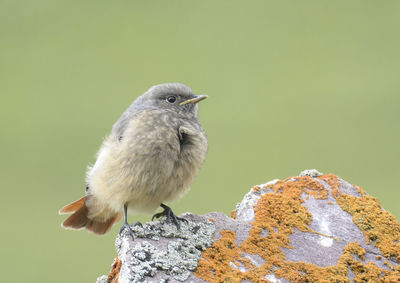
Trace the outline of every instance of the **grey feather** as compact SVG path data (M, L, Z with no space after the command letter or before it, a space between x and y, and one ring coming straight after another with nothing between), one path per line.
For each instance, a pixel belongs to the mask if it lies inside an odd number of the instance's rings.
M166 83L153 86L147 91L136 99L124 112L115 124L113 125L111 133L114 136L119 139L119 138L124 136L124 132L128 126L129 122L132 118L143 110L156 109L155 105L153 104L151 98L158 97L165 95L172 94L181 95L190 97L195 95L191 89L183 84L179 83Z

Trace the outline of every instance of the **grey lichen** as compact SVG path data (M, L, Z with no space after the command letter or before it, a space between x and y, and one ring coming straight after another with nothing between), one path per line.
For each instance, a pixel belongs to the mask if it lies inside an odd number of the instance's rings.
M108 276L104 275L99 277L98 277L96 281L96 283L108 283Z
M212 244L212 236L215 230L213 223L205 218L192 215L186 215L187 222L184 221L180 222L181 226L179 230L174 225L163 220L144 224L143 227L139 226L133 226L134 235L135 239L133 241L131 235L125 231L117 237L116 244L118 255L124 264L122 266L119 279L120 282L142 282L151 276L153 281L157 276L157 273L166 274L178 281L185 281L196 268L199 260L201 256L201 252Z
M315 169L306 169L308 170L303 170L299 175L300 177L305 176L316 177L318 177L324 175L317 170Z

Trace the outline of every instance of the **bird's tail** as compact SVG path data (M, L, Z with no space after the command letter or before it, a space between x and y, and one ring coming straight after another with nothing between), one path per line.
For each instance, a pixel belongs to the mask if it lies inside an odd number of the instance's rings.
M93 219L88 218L89 210L86 204L87 195L78 200L67 205L61 209L60 208L59 214L66 214L73 213L62 223L62 227L66 229L80 229L84 228L87 230L99 235L103 235L109 231L113 224L119 221L122 215L123 214L119 213L105 220Z

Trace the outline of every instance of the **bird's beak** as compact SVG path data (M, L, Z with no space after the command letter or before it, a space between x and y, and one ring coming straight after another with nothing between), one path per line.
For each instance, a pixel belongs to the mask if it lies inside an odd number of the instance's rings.
M195 104L207 98L209 96L207 95L198 95L194 97L194 98L186 100L180 103L179 106L185 105L186 104L191 103Z

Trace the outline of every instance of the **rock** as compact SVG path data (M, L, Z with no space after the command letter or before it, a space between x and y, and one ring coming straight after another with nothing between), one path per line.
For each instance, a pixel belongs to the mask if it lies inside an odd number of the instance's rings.
M304 170L299 176L282 180L274 180L265 184L253 187L229 217L216 212L201 216L188 213L182 215L188 222L181 222L181 228L178 232L175 226L162 220L132 227L135 233L135 239L128 233L123 233L117 237L116 244L118 255L109 276L98 277L97 283L112 282L306 282L400 282L400 223L393 215L383 209L377 199L365 193L360 187L352 185L332 174L324 175L315 170Z

